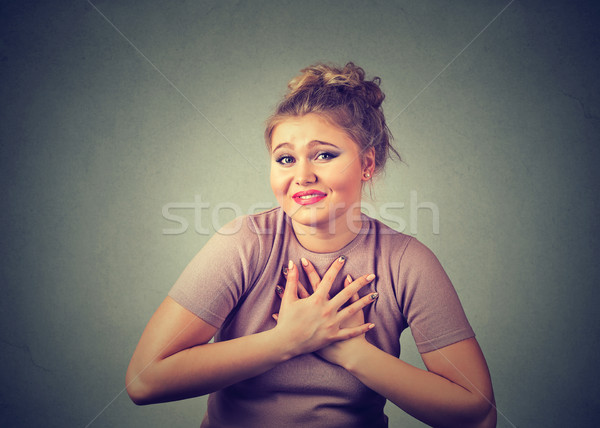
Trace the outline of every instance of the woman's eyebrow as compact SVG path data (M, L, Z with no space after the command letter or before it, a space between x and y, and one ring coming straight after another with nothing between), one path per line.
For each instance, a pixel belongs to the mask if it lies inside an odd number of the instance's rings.
M313 140L309 143L309 147L311 147L315 145L323 145L330 146L335 148L339 148L338 146L332 143L327 142L318 140Z
M311 148L315 146L316 145L324 145L339 149L337 145L327 142L319 140L313 140L308 143L308 147ZM272 151L273 152L277 151L279 149L287 147L293 149L294 147L291 143L287 142L285 142L277 145Z
M292 147L292 145L290 143L286 142L278 144L275 148L273 148L272 152L274 152L281 148L286 147Z

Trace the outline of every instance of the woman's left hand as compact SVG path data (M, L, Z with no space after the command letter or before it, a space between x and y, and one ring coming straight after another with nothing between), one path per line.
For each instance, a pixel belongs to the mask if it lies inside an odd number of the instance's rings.
M315 352L320 356L331 363L343 366L345 357L354 355L369 344L366 339L364 334L345 340L335 342ZM302 258L302 266L307 275L312 288L313 292L317 289L321 281L319 274L315 270L313 264ZM349 318L347 318L341 327L353 327L365 324L363 309L355 311ZM309 294L304 286L298 283L299 298L307 298ZM353 281L349 274L344 281L344 288L348 287ZM355 293L350 299L349 304L352 304L361 298ZM378 297L378 293L372 293L369 298L373 300ZM272 316L277 320L277 313ZM277 294L281 297L283 292Z

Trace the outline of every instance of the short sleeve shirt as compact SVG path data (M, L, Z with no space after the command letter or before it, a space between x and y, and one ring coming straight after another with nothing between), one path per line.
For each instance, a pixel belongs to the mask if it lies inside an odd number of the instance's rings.
M290 220L280 207L262 213L240 217L216 233L189 264L169 292L170 297L208 323L218 328L215 341L229 340L271 329L277 324L271 315L279 311L280 300L275 291L276 285L285 283L281 270L292 260L299 266L301 256L309 260L321 276L341 254L347 259L330 292L332 296L343 288L343 281L347 274L354 278L370 273L376 273L376 279L358 292L362 296L377 291L379 298L364 309L365 320L377 325L365 335L368 341L382 350L396 357L400 355L400 335L409 326L420 353L429 352L474 336L453 286L435 255L415 238L402 234L363 214L361 230L353 241L335 253L314 253L302 247L293 231ZM258 376L238 383L211 394L202 427L366 427L387 427L387 418L383 412L386 399L365 386L343 368L325 361L315 354L304 354L291 359ZM300 283L309 284L300 268Z

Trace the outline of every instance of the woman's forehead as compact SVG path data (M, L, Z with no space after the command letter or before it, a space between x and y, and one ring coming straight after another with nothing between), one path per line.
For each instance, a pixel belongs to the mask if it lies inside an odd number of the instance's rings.
M272 135L272 145L273 150L277 149L280 145L287 143L292 145L299 144L309 144L313 145L319 142L323 142L331 144L343 144L350 143L355 144L343 129L320 115L311 113L303 116L294 116L283 120L275 126Z

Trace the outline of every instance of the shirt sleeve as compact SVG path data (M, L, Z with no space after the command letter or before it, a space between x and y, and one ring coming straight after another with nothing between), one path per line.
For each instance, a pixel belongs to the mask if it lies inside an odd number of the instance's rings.
M219 328L243 296L252 286L255 281L256 272L262 272L261 267L257 265L262 253L261 243L257 234L253 232L252 225L247 216L238 218L225 226L214 235L191 261L174 284L168 294L175 301L214 327Z
M407 247L400 264L400 277L404 278L405 288L401 298L401 307L415 341L417 348L420 353L430 352L471 337L475 335L468 321L456 292L449 278L436 257L428 248L413 237Z

